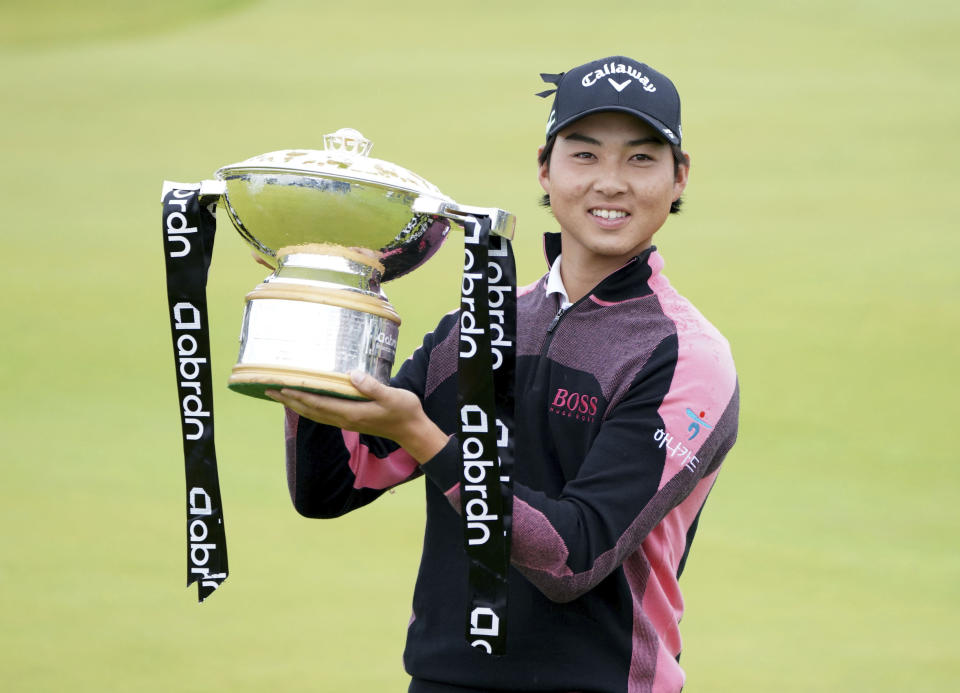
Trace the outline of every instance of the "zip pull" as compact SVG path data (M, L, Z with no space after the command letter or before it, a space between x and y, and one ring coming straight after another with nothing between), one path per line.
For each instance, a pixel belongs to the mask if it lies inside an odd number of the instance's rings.
M547 334L551 334L566 311L568 309L561 307L555 316L550 324L547 329Z

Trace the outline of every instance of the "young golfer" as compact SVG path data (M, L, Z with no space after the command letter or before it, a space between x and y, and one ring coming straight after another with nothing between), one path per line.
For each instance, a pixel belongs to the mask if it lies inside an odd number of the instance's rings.
M287 406L287 479L296 509L308 517L335 517L371 502L390 487L424 474L428 520L404 658L413 692L454 691L680 691L684 682L679 628L683 602L678 585L703 505L738 431L738 383L727 340L668 282L652 238L678 206L689 176L690 159L681 149L680 100L672 81L643 63L616 55L546 78L557 85L544 146L540 148L538 178L560 230L544 237L549 271L537 282L518 291L514 487L507 655L494 658L470 646L463 637L467 570L460 516L457 386L458 314L445 316L387 386L357 375L353 383L372 401L354 402L284 389L272 396Z

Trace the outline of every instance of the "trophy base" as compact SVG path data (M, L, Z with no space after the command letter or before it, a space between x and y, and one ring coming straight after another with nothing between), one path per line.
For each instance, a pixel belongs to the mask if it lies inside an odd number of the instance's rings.
M239 356L228 382L229 388L242 394L272 401L265 393L268 389L290 388L353 400L368 400L351 384L348 373L360 372L385 384L389 384L396 346L400 319L383 294L346 288L305 279L266 281L247 295Z
M266 390L278 390L282 388L294 389L352 400L369 400L352 385L347 374L335 373L315 373L269 366L238 365L233 368L228 384L229 389L247 395L270 401L274 401L265 394Z

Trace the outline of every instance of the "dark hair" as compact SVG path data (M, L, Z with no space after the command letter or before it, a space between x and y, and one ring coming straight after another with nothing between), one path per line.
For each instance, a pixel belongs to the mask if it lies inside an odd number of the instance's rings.
M538 157L538 164L542 166L546 165L548 170L550 160L556 139L556 134L549 137ZM687 164L687 159L680 146L668 143L670 147L674 162L674 173L675 177L678 175L680 166ZM671 203L670 213L674 214L680 211L683 201L682 197ZM551 204L549 194L543 194L540 200L540 205L549 208Z

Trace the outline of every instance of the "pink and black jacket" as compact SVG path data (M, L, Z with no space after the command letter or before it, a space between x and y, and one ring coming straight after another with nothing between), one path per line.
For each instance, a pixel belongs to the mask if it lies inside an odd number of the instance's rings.
M404 659L413 691L474 690L635 692L680 691L685 677L679 665L683 603L678 584L704 503L737 433L739 395L736 375L727 340L661 275L663 260L653 247L606 278L592 292L559 315L558 296L544 294L545 277L518 292L517 399L512 548L507 655L495 659L468 646L463 637L467 569L459 515L456 380L458 340L458 314L448 314L399 371L392 384L417 393L427 413L452 439L437 456L421 467L392 441L338 430L287 414L287 461L289 488L296 509L307 517L336 517L372 501L389 488L425 473L427 512L424 544ZM551 263L559 252L559 236L547 234L547 256Z

